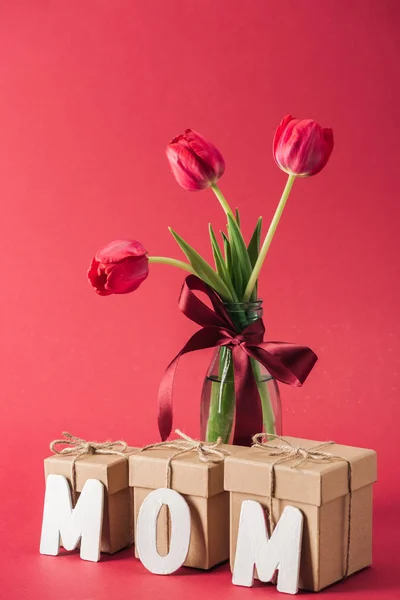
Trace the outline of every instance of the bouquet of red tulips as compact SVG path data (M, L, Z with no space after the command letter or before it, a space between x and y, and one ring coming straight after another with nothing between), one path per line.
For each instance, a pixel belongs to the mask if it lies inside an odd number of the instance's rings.
M283 119L276 132L273 142L273 153L276 163L288 176L281 198L265 238L261 241L262 217L258 219L252 236L247 244L242 236L239 211L233 212L217 183L225 171L224 159L218 149L199 134L189 129L171 141L166 152L171 169L178 183L189 192L212 188L227 217L227 230L221 234L220 244L210 223L209 230L215 268L202 258L200 254L170 227L171 233L189 262L166 257L149 256L140 242L132 240L116 240L99 250L92 261L88 274L90 282L99 295L121 294L135 291L148 276L150 263L165 263L189 272L180 296L180 307L184 314L201 325L201 329L195 334L169 366L161 382L159 398L159 425L162 438L168 437L172 426L172 385L178 358L185 353L208 347L216 348L203 391L201 415L202 438L214 442L219 436L224 441L245 444L263 427L266 432L280 433L279 412L279 397L276 380L293 385L301 385L316 361L316 355L308 348L280 342L264 342L263 337L262 311L257 288L259 275L296 177L305 177L317 174L326 165L333 148L333 130L322 128L316 121L295 119L289 115ZM212 302L213 310L201 302L193 291L204 292Z

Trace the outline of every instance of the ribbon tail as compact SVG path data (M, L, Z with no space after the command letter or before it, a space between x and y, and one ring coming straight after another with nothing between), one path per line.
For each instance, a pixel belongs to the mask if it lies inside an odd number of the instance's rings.
M173 390L174 380L180 357L187 353L198 350L210 348L228 343L229 338L220 327L210 327L206 329L204 328L196 332L168 366L164 374L159 387L157 417L159 430L162 441L165 441L171 433L173 421Z
M317 361L317 356L310 348L282 342L264 342L259 344L246 346L246 352L253 358L262 364L276 380L289 385L300 387L304 382Z
M158 396L157 417L158 425L160 436L163 442L168 438L172 430L173 418L173 398L172 393L175 374L181 354L180 352L168 366L164 374L160 384Z
M252 366L250 356L239 346L235 346L232 351L234 368L234 381L236 401L236 409L235 426L233 444L237 445L250 446L252 441L252 436L256 433L262 430L262 414L261 401L254 372Z

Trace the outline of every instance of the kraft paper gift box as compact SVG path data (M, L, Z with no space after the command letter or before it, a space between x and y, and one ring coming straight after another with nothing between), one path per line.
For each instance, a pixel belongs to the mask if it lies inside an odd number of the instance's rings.
M203 462L199 459L197 451L190 451L173 458L171 465L171 477L170 488L181 494L188 504L191 516L191 533L189 550L184 566L207 570L216 565L229 559L229 494L224 491L224 459L217 463ZM134 516L136 524L141 505L150 492L156 489L168 487L167 483L168 465L170 459L177 453L177 449L158 446L132 455L129 460L130 484L134 489ZM157 523L157 550L162 555L168 554L169 524L167 509L164 505L160 512ZM242 447L220 444L217 449L232 453L242 450Z
M102 482L105 487L101 552L112 554L132 544L133 540L133 520L131 494L129 486L129 455L139 450L128 446L123 455L89 454L79 457L76 461L76 496L77 500L87 479L96 479ZM73 455L54 455L44 459L45 477L51 474L57 474L65 476L68 480L72 489L72 478L73 461L77 457Z
M348 554L348 575L372 564L372 488L377 476L376 453L371 450L335 444L331 444L320 450L338 457L319 462L307 460L296 466L302 458L301 453L274 466L274 492L272 496L272 510L273 520L276 524L284 508L288 505L298 507L304 516L299 588L308 590L318 591L342 579L345 574ZM255 500L265 507L267 524L268 514L272 465L282 456L270 456L264 448L250 447L227 458L225 462L225 489L230 491L230 562L233 569L241 505L244 500ZM285 436L284 440L296 447L307 449L322 443ZM351 513L349 513L349 485L351 481ZM283 444L272 439L267 445ZM350 524L350 542L348 542L348 530Z

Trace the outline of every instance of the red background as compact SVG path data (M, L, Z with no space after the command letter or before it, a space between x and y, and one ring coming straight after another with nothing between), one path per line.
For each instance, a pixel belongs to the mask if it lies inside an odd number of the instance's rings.
M246 236L261 213L268 224L286 179L271 157L271 142L275 127L285 113L314 118L334 129L336 145L328 167L318 177L297 181L259 282L269 338L309 344L319 354L319 362L303 389L282 388L284 433L375 448L379 454L379 482L376 487L374 567L323 593L332 598L400 598L396 568L400 489L398 473L400 292L398 261L400 211L397 192L399 79L398 74L400 11L398 0L304 1L180 0L0 1L0 120L1 274L1 406L2 530L1 595L6 599L183 598L194 591L211 599L271 597L278 593L269 585L251 591L232 587L226 565L206 575L192 571L162 579L151 575L127 551L97 565L83 563L76 554L54 559L38 555L43 489L42 460L48 453L48 443L66 429L89 439L124 438L135 446L157 440L156 393L164 368L195 328L176 308L184 272L157 265L135 295L99 298L86 282L86 269L95 250L115 237L140 239L151 254L182 257L166 227L170 225L209 258L207 222L223 228L224 216L211 191L190 194L178 187L169 171L163 151L170 138L190 126L216 142L228 164L221 186L231 204L240 207ZM186 358L180 372L176 398L176 425L195 437L199 434L199 395L209 353Z

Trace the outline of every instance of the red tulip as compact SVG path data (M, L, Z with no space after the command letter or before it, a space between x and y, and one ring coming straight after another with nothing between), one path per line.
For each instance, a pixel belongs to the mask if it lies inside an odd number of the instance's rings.
M273 143L273 152L275 160L279 167L289 174L300 176L309 176L314 175L321 171L326 164L333 149L333 134L332 129L323 128L315 121L308 119L295 119L290 114L283 118L283 119L276 132Z
M99 295L121 294L128 293L136 290L139 286L147 277L149 272L148 261L145 249L140 242L132 240L116 240L111 242L97 252L88 271L88 277L91 284Z
M183 135L179 135L171 141L166 150L166 154L173 173L179 185L188 191L198 191L209 187L215 183L224 173L225 167L224 159L218 149L210 142L206 140L199 134L188 128Z

